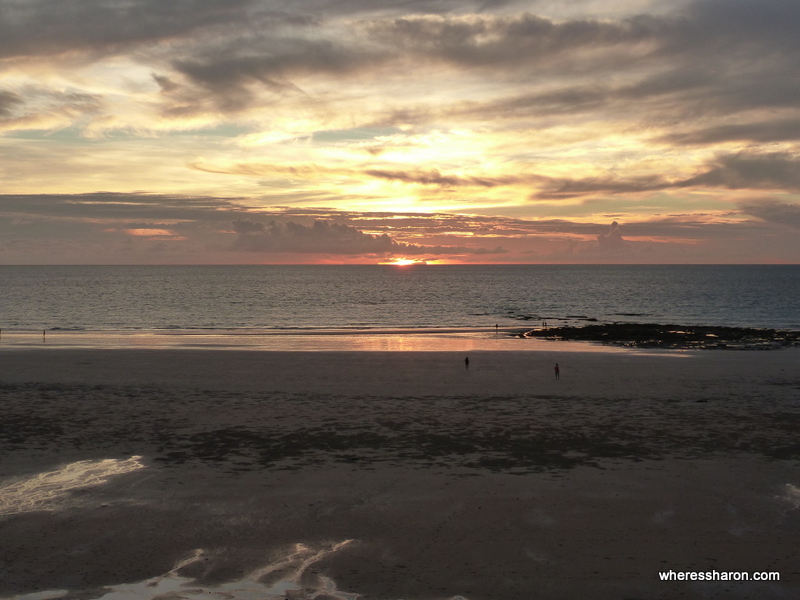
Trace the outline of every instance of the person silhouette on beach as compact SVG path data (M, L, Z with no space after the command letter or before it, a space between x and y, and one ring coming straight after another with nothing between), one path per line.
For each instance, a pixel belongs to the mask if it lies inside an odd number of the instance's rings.
M465 368L468 369L469 367L469 360L468 356L466 357L465 358Z
M560 370L559 365L557 362L554 369L556 379L560 379Z

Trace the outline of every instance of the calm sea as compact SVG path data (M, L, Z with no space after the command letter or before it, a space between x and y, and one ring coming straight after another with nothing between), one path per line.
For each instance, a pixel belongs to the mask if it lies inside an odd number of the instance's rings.
M548 324L598 322L637 322L724 325L800 329L800 266L614 266L492 265L470 266L440 265L401 267L377 266L0 266L0 330L77 330L96 331L170 329L174 330L380 328L532 326L545 319Z

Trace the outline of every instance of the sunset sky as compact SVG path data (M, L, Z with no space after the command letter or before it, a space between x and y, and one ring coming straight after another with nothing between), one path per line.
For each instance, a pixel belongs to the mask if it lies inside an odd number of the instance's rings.
M0 0L0 264L135 263L378 263L398 258L453 263L800 263L800 3L796 0L485 0L69 0Z

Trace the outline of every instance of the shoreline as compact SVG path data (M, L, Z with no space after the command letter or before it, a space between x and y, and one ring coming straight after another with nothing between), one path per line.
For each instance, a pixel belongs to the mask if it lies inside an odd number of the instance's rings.
M326 352L348 351L371 352L406 352L545 351L626 352L624 348L610 348L587 342L577 342L555 345L550 341L524 340L521 335L525 330L518 327L504 328L436 328L343 330L339 329L297 330L152 330L120 331L76 331L54 330L15 332L3 331L0 340L0 353L14 349L167 349L280 351L297 352Z
M492 327L325 328L305 329L201 329L93 330L59 328L42 330L0 330L0 349L19 347L42 348L145 348L246 349L270 351L330 351L345 350L368 351L565 351L678 350L773 350L800 346L800 331L765 328L710 326L647 323L608 323L577 326L522 328L518 326Z

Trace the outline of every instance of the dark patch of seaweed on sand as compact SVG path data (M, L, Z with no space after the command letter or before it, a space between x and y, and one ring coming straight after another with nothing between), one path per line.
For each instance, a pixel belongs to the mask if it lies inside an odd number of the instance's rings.
M519 337L532 338L542 338L552 340L589 341L612 345L642 348L754 350L769 350L800 346L800 331L716 326L689 326L669 324L613 323L609 324L539 328L522 333Z
M416 468L443 467L455 472L465 469L515 473L565 471L579 466L602 467L610 462L692 458L726 453L758 455L775 460L800 460L796 409L768 410L756 399L743 398L732 413L730 404L713 398L704 403L684 402L678 411L674 402L631 398L583 399L551 396L439 397L347 397L316 395L312 402L303 394L254 394L169 388L60 386L56 398L50 385L7 386L4 405L0 450L5 455L31 450L48 455L85 458L135 454L167 467L195 464L215 465L232 471L313 469L340 463L365 470L381 464Z

